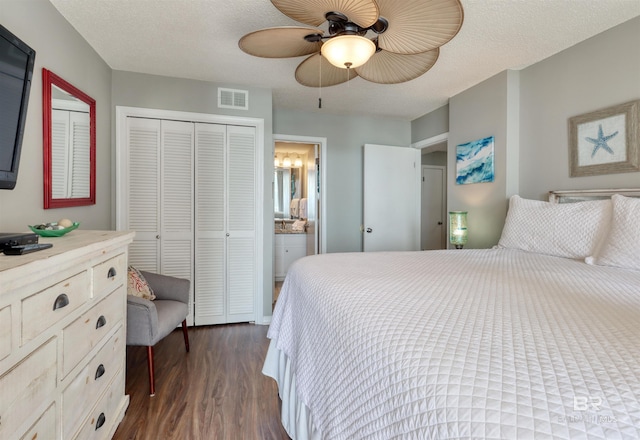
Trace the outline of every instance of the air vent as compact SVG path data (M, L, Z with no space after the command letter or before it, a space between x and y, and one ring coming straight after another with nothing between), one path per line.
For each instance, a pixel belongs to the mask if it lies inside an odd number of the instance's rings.
M218 108L225 108L243 110L248 110L248 91L244 90L239 90L223 88L218 88Z

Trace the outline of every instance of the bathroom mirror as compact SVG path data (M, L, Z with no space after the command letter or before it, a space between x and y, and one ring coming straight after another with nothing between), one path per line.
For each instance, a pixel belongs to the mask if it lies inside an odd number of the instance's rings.
M89 205L95 204L95 163L96 149L95 100L47 69L43 69L43 103L44 209Z
M278 219L286 218L286 219L290 218L290 203L291 197L290 193L291 183L291 170L283 168L276 168L274 176L274 217Z
M274 180L274 217L287 219L291 218L290 213L290 201L293 199L303 197L302 184L301 177L302 173L300 168L285 168L279 167L275 169Z

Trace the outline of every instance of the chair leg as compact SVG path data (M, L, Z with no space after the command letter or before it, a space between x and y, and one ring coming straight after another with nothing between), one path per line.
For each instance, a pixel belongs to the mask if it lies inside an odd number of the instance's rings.
M186 351L189 352L189 341L187 329L187 324L186 319L182 321L182 326L183 334L185 342Z
M150 395L150 396L154 396L155 394L155 384L153 352L153 346L147 346L148 367L149 373Z

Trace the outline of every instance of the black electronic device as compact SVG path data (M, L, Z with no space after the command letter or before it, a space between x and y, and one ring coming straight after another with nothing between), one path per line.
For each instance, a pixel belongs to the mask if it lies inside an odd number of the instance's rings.
M0 96L2 100L0 104L2 117L0 119L0 189L13 189L16 184L22 143L25 126L30 89L35 59L35 50L34 50L0 24Z
M0 252L6 248L11 247L26 245L37 244L39 239L38 235L30 232L31 233L0 233Z
M47 249L52 247L53 245L49 243L43 243L39 244L37 243L35 244L31 244L6 247L3 251L5 255L21 255L41 250Z

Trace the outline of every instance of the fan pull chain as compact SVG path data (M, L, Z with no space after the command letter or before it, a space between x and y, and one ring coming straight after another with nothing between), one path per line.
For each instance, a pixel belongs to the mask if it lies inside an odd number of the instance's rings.
M321 95L322 87L322 55L320 52L319 57L320 55L319 72L319 80L320 78L319 85L319 89L318 108L321 109L322 107L322 99Z

